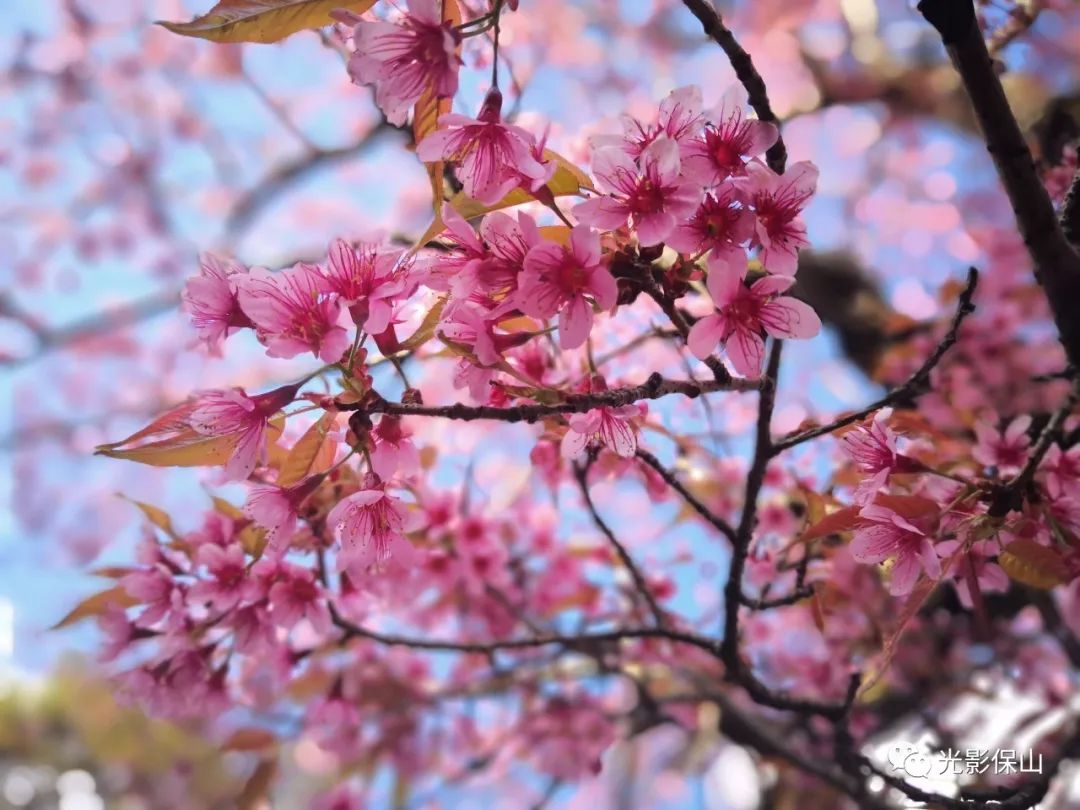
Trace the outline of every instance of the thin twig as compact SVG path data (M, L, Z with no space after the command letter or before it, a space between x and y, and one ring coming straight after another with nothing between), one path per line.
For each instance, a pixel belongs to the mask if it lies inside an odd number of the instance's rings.
M930 356L924 362L903 384L889 392L883 397L858 411L846 415L827 424L792 434L774 443L772 447L772 454L777 455L797 445L830 433L861 420L873 412L901 401L907 401L929 390L930 375L950 348L956 343L961 325L966 317L974 311L973 298L978 279L978 271L972 267L968 273L967 283L959 298L956 311L949 330Z
M726 27L721 16L708 0L683 0L683 3L700 22L706 35L715 41L725 52L739 81L747 91L750 104L760 120L775 124L779 130L779 121L771 106L765 83L755 66L750 55L738 42L731 30ZM777 141L766 153L767 164L778 174L782 174L786 168L787 153L783 139L778 135Z

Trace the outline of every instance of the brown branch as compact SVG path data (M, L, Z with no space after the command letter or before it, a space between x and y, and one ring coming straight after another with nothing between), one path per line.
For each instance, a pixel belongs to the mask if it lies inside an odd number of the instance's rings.
M633 581L636 591L646 603L657 627L666 627L667 620L640 568L627 549L600 515L592 499L587 480L587 475L595 456L591 456L585 465L574 463L574 471L584 503L595 525L605 536Z
M1074 383L1065 402L1052 416L1045 426L1022 469L1011 479L995 490L987 515L994 517L1003 517L1010 511L1020 511L1023 507L1023 495L1033 479L1039 465L1055 440L1060 439L1063 425L1065 421L1073 411L1080 396L1078 385Z
M797 445L830 433L862 419L881 408L919 396L929 390L931 373L947 352L957 341L960 328L965 318L974 311L973 297L978 281L978 271L972 267L969 271L966 285L958 300L957 307L949 330L930 356L924 362L903 384L889 392L883 397L860 410L846 415L824 425L791 434L773 444L771 452L775 456Z
M1060 219L1062 230L1067 240L1073 245L1080 249L1080 170L1078 170L1065 197Z
M726 54L739 81L747 91L750 104L760 120L775 124L779 129L779 121L771 106L765 83L755 66L750 55L738 42L731 30L726 27L721 16L708 0L683 0L683 4L699 20L706 35L715 41ZM786 168L787 153L783 139L778 135L777 141L766 153L767 163L777 174L782 174Z
M1080 368L1080 257L1065 237L1049 196L1036 168L1031 152L1011 109L978 25L971 0L922 0L918 8L940 34L953 63L960 75L1003 186L1010 200L1019 230L1034 264L1036 278L1043 287L1066 354L1071 364Z
M559 414L580 413L602 407L618 407L644 400L652 400L675 394L693 398L717 391L756 391L760 384L758 380L733 379L725 383L710 381L696 382L664 379L660 374L654 372L643 385L612 389L588 394L566 394L562 403L530 403L507 407L487 406L473 406L460 403L438 406L429 406L411 403L397 403L379 399L373 402L341 403L336 406L343 411L364 411L371 414L382 413L406 416L427 416L463 421L485 420L532 423L546 417Z
M636 456L660 475L663 480L683 498L685 502L704 519L731 541L735 543L735 529L725 520L716 514L706 506L678 480L674 473L663 466L657 458L646 450L639 449Z
M553 645L557 645L573 649L587 648L593 645L619 642L624 640L659 639L693 646L716 655L716 644L710 639L696 634L668 628L622 628L615 630L569 635L553 634L523 638L474 642L414 637L385 633L366 628L344 619L331 604L331 616L335 625L349 636L363 638L389 646L402 646L420 650L486 655L503 650L521 650Z

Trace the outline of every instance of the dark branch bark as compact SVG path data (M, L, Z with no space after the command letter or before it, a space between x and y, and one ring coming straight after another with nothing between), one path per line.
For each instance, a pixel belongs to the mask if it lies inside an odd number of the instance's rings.
M977 23L971 0L922 0L918 9L938 31L962 80L1003 186L1010 200L1019 229L1035 267L1036 278L1044 288L1062 342L1071 365L1080 367L1080 257L1066 238L1047 192L1037 171L1030 149L1012 112Z
M391 402L379 399L373 402L341 403L337 407L343 411L359 411L400 415L428 416L464 421L485 420L532 423L546 417L558 414L579 413L602 407L617 407L677 394L693 398L715 391L756 391L761 383L757 380L733 379L723 383L712 381L695 382L678 380L666 380L655 372L644 384L587 394L565 395L563 402L551 404L533 403L505 407L487 406L472 406L461 403L439 406Z
M750 104L760 120L779 125L779 121L771 106L765 83L755 66L750 55L738 42L731 30L726 27L721 16L708 0L683 0L684 5L699 20L705 33L721 47L727 56L738 79L747 91ZM766 153L767 164L776 172L782 174L786 168L787 152L782 136Z
M916 397L929 390L930 375L950 348L956 343L961 325L966 317L974 311L973 298L978 279L978 271L970 267L966 287L961 293L950 329L934 351L909 379L880 399L860 410L818 427L792 434L772 445L772 455L777 455L799 444L834 432L839 429L862 419L881 408Z

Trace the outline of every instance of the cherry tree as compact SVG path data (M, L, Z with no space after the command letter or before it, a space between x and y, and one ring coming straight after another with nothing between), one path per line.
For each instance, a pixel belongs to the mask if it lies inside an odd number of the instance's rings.
M186 278L181 294L150 301L150 312L179 302L189 325L156 359L223 358L212 389L199 374L130 433L99 443L98 455L150 467L203 469L199 512L180 515L137 500L147 527L133 557L99 570L113 585L76 605L60 625L95 617L110 670L125 700L163 717L218 719L226 743L259 759L244 796L273 797L280 763L297 762L327 777L314 807L435 806L452 790L496 793L517 807L588 800L598 784L639 776L616 752L636 752L655 776L674 758L688 770L738 751L729 779L749 783L775 807L1069 807L1070 761L1080 755L1075 696L1080 654L1080 465L1075 369L1080 366L1080 206L1075 123L1059 100L1031 128L1017 119L1004 58L1015 45L1076 75L1079 9L1065 1L982 9L966 2L754 4L727 18L705 0L650 4L646 20L616 4L411 0L407 3L224 0L201 16L155 29L163 53L194 46L216 73L246 84L303 149L225 207L224 237L213 244L178 244L147 164L126 153L122 175L98 191L122 211L135 190L141 230L111 225L111 240L162 251ZM377 229L345 219L336 237L286 261L241 261L236 237L299 175L372 149L382 138L419 200ZM240 52L287 39L308 42L307 57L339 82L326 101L347 125L374 99L358 141L341 148L314 147L285 107L245 72ZM636 82L619 126L585 107L553 125L527 107L543 56L578 43L572 61L590 51L588 26L640 49L645 72L619 74L617 49L589 53L593 91ZM813 205L841 198L831 217L863 222L864 238L917 246L930 234L950 245L931 274L935 296L909 284L893 309L862 258L814 242ZM921 209L894 182L934 155L934 116L950 117L988 152L996 174L972 193L964 221L948 173L930 172ZM977 745L1012 694L1029 707L1000 746L1038 758L1039 767L963 769L931 784L919 750L895 759L896 744L931 745L946 762ZM825 407L811 388L837 368L814 349L828 332L881 389L853 407ZM882 15L917 32L937 61L895 69L902 56L869 51ZM30 356L98 335L101 318L57 333L10 303L5 311L37 340ZM656 81L660 66L678 62L682 36L726 64L723 84L690 67L690 82ZM812 160L815 140L845 139L848 160ZM99 26L69 4L70 22L85 40ZM390 172L376 165L358 181L374 193ZM797 116L807 86L824 114ZM865 133L887 145L856 160ZM640 802L669 800L656 778ZM211 143L208 127L189 121L194 142ZM884 113L856 112L881 95ZM829 45L842 18L846 44Z

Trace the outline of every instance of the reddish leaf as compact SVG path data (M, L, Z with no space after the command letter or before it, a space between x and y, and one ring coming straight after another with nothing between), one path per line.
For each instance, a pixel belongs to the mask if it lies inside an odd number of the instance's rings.
M315 471L315 465L326 442L326 438L334 423L337 414L328 411L309 428L290 450L279 471L278 484L283 487L290 486L302 480Z

